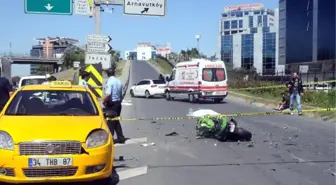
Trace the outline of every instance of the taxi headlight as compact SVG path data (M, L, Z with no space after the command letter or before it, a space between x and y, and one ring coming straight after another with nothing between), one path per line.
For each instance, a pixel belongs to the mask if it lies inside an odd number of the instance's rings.
M89 136L86 141L86 148L95 148L104 145L108 142L109 137L108 133L104 130L98 130L93 132L92 132Z
M12 138L8 133L4 131L0 131L0 149L10 150L14 150L14 143Z

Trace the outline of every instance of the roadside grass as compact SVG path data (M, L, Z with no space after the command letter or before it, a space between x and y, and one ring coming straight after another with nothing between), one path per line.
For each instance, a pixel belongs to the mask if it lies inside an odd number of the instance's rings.
M58 73L54 73L53 76L54 76L59 80L68 80L73 81L74 76L77 71L78 70L73 69L75 68L70 68L72 69L69 69L62 71Z
M149 62L155 66L160 72L161 73L166 74L170 74L174 66L172 66L169 62L165 60L160 58L155 58L157 59L150 59Z
M248 87L247 84L243 85L243 83L239 82L235 83L235 82L231 84L232 89L231 90L231 95L245 99L247 103L254 102L258 102L275 108L282 100L281 93L287 89L285 88L268 89L248 90L237 90L237 88L253 87L257 86L265 86L274 85L273 83L267 84L259 85L261 82L255 82L256 84L249 82ZM326 92L306 91L303 96L301 100L303 110L318 108L336 108L336 91L331 91L327 93ZM306 113L307 115L320 118L323 120L336 120L336 114L335 110L330 112L326 112Z
M126 61L122 60L116 63L116 76L119 77L122 75L123 69L125 67Z

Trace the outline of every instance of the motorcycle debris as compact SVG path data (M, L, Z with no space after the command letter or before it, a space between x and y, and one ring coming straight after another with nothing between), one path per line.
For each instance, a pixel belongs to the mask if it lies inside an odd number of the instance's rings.
M250 148L254 147L255 142L254 144L254 142L251 143L247 146Z
M140 146L146 147L151 146L153 146L157 145L153 142L151 143L140 144L142 145Z
M276 169L271 169L272 171L276 171Z
M151 123L156 123L156 121L151 121Z
M123 161L130 160L134 160L138 161L139 159L134 157L130 157L120 156L116 159L113 160L116 161Z
M175 132L172 132L168 134L164 135L167 136L175 136L180 135L174 131Z

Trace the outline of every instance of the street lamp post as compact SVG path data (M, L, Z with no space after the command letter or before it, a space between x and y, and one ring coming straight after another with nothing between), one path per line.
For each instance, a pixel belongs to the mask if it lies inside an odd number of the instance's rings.
M201 37L200 35L196 35L195 37L197 41L197 49L199 54L200 54L199 41Z

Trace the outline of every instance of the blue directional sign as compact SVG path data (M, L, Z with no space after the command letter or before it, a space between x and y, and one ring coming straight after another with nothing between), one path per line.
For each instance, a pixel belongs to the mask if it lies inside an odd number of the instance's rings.
M26 0L24 1L25 5L25 13L34 14L46 14L65 15L72 15L73 9L73 5L72 0Z

